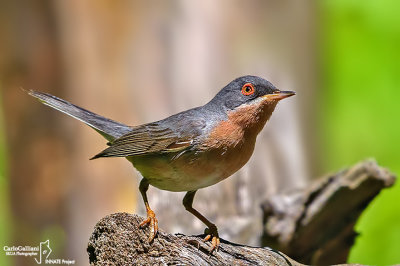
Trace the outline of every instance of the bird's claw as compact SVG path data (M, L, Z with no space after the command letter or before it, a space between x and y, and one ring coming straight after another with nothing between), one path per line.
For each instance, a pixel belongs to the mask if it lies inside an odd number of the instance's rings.
M214 250L217 251L218 251L220 243L220 239L218 233L218 231L215 225L208 227L205 231L206 237L202 240L205 242L209 241L211 238L211 244L210 255Z
M158 230L158 221L156 217L155 218L155 214L152 210L148 210L147 213L147 219L146 219L140 223L139 227L142 228L148 225L149 225L150 229L149 242L150 244L154 239L157 234Z

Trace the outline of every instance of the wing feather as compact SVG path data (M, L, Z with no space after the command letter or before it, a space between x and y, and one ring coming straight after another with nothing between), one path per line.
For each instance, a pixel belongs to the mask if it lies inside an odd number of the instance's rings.
M173 153L182 154L182 152L193 146L204 133L206 129L210 124L210 115L206 116L203 115L204 109L200 108L193 108L159 121L134 127L130 132L110 142L109 147L93 157L92 159L103 157L123 157L161 153Z
M90 159L95 159L101 157L123 157L139 155L161 152L176 152L181 151L189 147L193 143L193 139L189 137L181 137L180 134L167 127L155 123L147 124L133 128L132 131L122 136L111 143L109 147Z

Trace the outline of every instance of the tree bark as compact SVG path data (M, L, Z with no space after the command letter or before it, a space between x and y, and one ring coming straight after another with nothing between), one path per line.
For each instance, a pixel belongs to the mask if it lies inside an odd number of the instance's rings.
M139 230L139 223L144 219L140 216L124 213L117 213L105 217L98 222L90 239L87 249L91 265L210 265L303 265L294 261L281 252L268 248L258 248L235 244L222 240L218 251L209 254L210 244L202 241L205 235L195 236L187 236L180 234L168 234L161 229L152 243L148 243L149 228Z
M359 163L350 168L317 180L308 189L289 194L283 194L272 196L263 204L264 218L264 226L263 245L271 246L284 252L293 258L303 263L317 265L326 265L342 263L346 261L357 234L354 228L356 222L363 211L373 199L384 188L392 186L396 177L386 169L379 167L374 160L368 160Z

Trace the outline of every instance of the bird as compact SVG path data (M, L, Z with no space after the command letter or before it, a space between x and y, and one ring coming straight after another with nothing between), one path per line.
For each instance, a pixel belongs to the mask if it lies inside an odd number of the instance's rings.
M211 241L210 253L218 249L220 242L217 226L210 221L192 206L195 194L198 190L215 184L227 178L236 172L246 164L252 155L257 137L271 116L278 102L283 99L295 95L294 91L282 91L276 88L270 81L257 76L247 75L235 79L224 87L206 104L170 116L161 120L136 126L129 126L101 116L50 94L31 90L27 91L28 94L39 99L42 103L81 121L94 129L108 141L108 147L91 158L90 160L107 157L125 157L140 173L142 177L139 188L146 209L147 217L140 223L139 228L150 227L149 244L153 241L158 231L158 221L154 212L150 207L146 193L150 185L162 190L177 192L186 192L182 202L186 210L194 215L207 226L204 241Z

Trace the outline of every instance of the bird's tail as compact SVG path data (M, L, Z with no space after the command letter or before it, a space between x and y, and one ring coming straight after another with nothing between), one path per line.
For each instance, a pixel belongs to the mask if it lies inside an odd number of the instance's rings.
M109 141L112 141L117 138L127 133L132 130L129 126L122 124L104 117L91 112L87 110L72 104L64 100L52 95L44 93L31 90L27 92L28 94L39 99L42 103L66 114L74 118L83 122L93 128Z

